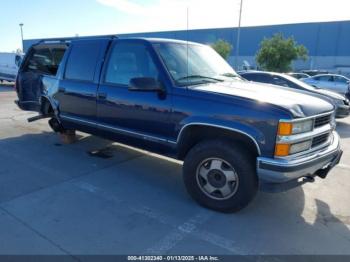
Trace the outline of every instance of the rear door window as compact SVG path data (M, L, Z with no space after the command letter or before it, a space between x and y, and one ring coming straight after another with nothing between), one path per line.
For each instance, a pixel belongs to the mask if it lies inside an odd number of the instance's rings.
M100 41L92 40L86 40L82 41L78 41L72 44L72 46L67 63L66 68L65 74L65 78L71 80L87 81L91 82L94 80L94 76L95 70L99 55L101 45Z
M329 82L333 81L333 77L331 76L318 76L320 77L316 77L313 79L320 81L329 81Z
M349 81L346 79L346 78L338 76L335 76L334 79L335 82L345 84Z
M286 80L278 76L274 76L273 79L273 84L276 85L287 87L292 87L294 88L295 86Z

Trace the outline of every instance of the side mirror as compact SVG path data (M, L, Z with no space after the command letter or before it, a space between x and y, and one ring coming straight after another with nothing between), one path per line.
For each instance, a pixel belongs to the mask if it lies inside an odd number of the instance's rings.
M137 78L132 78L129 83L129 88L127 88L131 91L150 92L161 92L164 90L163 89L159 81L154 78L146 77L139 77Z

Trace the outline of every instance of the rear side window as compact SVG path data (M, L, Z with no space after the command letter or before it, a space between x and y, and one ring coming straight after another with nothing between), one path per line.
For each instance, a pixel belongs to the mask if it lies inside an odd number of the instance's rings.
M53 62L52 55L49 49L40 49L36 51L35 52L29 62L28 70L29 69L33 71L36 71L47 74L51 74L53 73L51 69Z
M59 47L47 46L39 46L34 48L29 58L24 66L24 72L33 72L41 74L50 75L56 75L58 68L66 49L66 46ZM16 64L20 64L21 57L17 58L16 56Z
M333 81L333 77L331 76L317 76L319 77L314 77L315 80L322 81Z
M100 41L90 40L86 40L73 43L68 60L66 66L65 78L72 80L89 81L93 81L96 66L99 55L100 49Z

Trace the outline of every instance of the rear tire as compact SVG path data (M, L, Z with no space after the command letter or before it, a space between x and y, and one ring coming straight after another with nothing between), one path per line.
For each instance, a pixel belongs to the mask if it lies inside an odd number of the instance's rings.
M222 140L211 140L202 142L193 147L187 155L184 162L183 169L183 178L187 190L194 200L203 206L221 212L236 212L244 208L252 201L258 190L258 179L256 173L255 160L252 154L241 146Z

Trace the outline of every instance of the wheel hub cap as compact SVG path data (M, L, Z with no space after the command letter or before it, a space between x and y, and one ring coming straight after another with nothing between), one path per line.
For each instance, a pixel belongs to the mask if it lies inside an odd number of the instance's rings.
M234 169L227 161L217 158L211 158L205 160L201 162L197 169L197 175L196 173L197 182L199 186L203 193L212 198L216 200L223 200L227 199L231 197L236 193L238 186L238 178L237 174Z
M217 188L221 188L227 183L225 175L219 170L211 170L208 174L208 183L210 183L213 187Z

